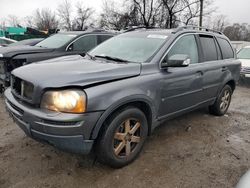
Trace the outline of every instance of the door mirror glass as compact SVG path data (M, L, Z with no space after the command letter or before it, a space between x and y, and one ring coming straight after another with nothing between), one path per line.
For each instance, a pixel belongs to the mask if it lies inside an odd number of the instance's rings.
M191 61L190 57L188 55L182 54L177 54L173 55L167 59L162 63L162 67L164 68L165 67L184 67L189 66L189 65Z

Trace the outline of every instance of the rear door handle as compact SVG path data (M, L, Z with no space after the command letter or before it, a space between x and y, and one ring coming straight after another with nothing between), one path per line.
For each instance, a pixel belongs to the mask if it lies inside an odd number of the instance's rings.
M222 73L223 72L227 71L229 69L226 67L222 67L221 71L222 69Z

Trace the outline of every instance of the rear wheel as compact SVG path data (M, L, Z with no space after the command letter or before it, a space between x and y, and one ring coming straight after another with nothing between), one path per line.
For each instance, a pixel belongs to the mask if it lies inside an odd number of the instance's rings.
M133 107L128 107L119 111L112 115L110 119L106 122L105 127L99 140L98 141L96 149L97 155L98 160L103 163L115 168L119 168L124 166L130 163L136 159L140 152L143 146L147 136L148 132L148 127L147 120L143 112L137 108Z
M212 106L209 106L209 109L210 113L215 115L220 116L224 115L227 111L230 105L232 94L232 89L229 85L225 85L220 94L217 98L215 102Z

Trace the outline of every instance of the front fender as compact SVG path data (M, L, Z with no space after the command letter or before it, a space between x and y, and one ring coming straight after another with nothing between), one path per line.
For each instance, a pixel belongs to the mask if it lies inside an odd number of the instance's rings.
M156 110L154 105L150 98L144 95L132 95L127 97L126 97L119 100L114 103L102 114L92 132L91 139L95 139L97 138L102 126L107 118L119 108L127 104L135 102L142 102L148 105L150 108L152 115L152 121L154 121L156 118ZM153 122L151 122L149 123L153 124Z

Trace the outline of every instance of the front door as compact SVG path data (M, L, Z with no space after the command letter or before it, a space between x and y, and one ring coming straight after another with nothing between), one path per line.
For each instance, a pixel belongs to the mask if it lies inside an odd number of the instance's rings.
M191 61L190 65L186 67L170 67L166 69L162 70L162 74L163 78L161 81L161 87L160 91L161 101L158 114L160 119L167 117L176 113L176 114L189 109L200 103L202 101L201 97L202 93L202 80L203 72L201 71L201 67L199 63L199 51L197 45L197 38L192 34L188 34L190 35L185 35L178 39L166 54L163 60L167 62L169 57L178 54L183 54L188 55Z

